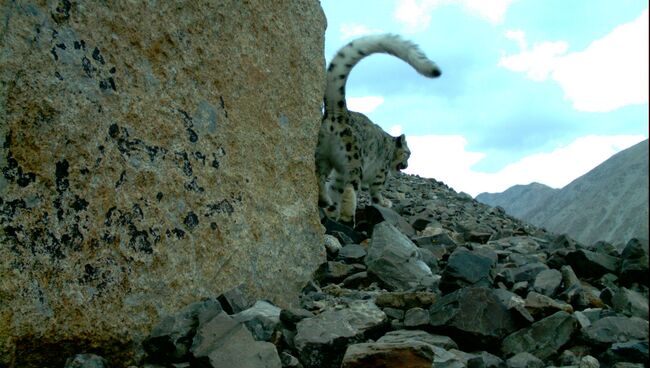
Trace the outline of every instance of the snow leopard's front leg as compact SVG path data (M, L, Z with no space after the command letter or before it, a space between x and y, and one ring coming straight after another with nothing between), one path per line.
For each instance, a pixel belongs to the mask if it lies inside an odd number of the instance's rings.
M384 197L381 192L382 189L384 189L387 176L386 177L387 170L382 170L382 172L376 176L374 180L370 186L370 194L373 204L377 204L381 206L389 208L392 207L392 202Z

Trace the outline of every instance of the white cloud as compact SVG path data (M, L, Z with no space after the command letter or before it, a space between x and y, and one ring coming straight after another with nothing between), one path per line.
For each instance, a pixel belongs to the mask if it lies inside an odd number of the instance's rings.
M350 110L359 112L365 114L367 114L373 111L384 102L384 98L380 96L366 96L362 97L348 97L346 100L347 106Z
M340 26L341 37L339 38L343 41L350 39L356 38L361 36L380 33L385 33L382 29L370 28L365 25L356 23L345 23Z
M390 135L394 137L396 137L402 134L403 129L402 125L397 124L399 125L394 125L389 128L387 132Z
M593 42L582 51L567 53L568 45L565 41L545 42L536 45L530 50L526 47L525 36L521 31L509 31L505 36L518 42L522 49L521 53L502 57L498 65L514 71L526 73L529 78L536 81L544 81L550 77L562 87L566 98L572 101L574 108L580 111L597 112L608 112L628 105L648 103L648 79L649 61L648 56L648 10L646 9L636 20L619 26L602 38Z
M399 0L394 15L395 19L404 25L403 33L415 33L423 31L427 29L431 21L431 13L436 8L440 6L456 4L460 5L470 13L482 18L494 24L502 23L508 7L516 0L416 0Z
M551 152L533 154L506 166L496 173L475 172L470 168L483 158L486 154L466 151L467 141L461 136L418 136L406 137L412 153L406 172L443 181L459 192L462 191L474 196L482 192L501 192L516 184L526 184L537 182L556 188L560 188L586 173L616 153L633 145L648 137L637 135L598 136L591 135L579 138L565 146L559 147Z

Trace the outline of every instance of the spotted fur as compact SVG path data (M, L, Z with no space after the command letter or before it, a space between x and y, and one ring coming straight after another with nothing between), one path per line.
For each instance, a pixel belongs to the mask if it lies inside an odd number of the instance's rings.
M373 203L388 207L392 204L382 196L381 191L389 174L406 168L410 153L404 135L392 137L362 114L348 110L345 97L345 87L350 71L361 59L375 53L387 53L402 59L424 76L432 78L440 76L441 72L435 63L426 57L418 46L395 35L388 34L367 36L356 39L340 49L328 66L326 91L324 102L325 106L316 153L316 168L319 179L319 205L325 208L328 216L337 220L353 223L356 209L356 193L362 186L368 186ZM327 182L334 171L332 182Z

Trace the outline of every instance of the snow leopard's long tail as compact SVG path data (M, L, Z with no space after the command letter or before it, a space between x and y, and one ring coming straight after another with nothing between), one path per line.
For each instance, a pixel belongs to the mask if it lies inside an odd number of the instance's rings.
M349 73L356 64L363 58L375 53L387 53L402 59L423 75L430 78L441 76L441 71L436 64L425 55L415 43L402 39L399 35L388 34L364 36L354 40L339 50L328 66L327 83L325 97L325 113L343 113L347 111L345 95L345 87Z

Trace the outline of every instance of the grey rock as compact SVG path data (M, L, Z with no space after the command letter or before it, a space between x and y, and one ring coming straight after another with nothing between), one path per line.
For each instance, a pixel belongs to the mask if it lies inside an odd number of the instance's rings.
M514 284L520 282L524 282L532 283L535 279L538 274L544 270L548 270L548 266L544 264L539 262L533 263L528 263L513 269L506 269L504 272L507 283Z
M175 362L179 362L187 360L190 347L192 343L192 339L199 324L208 321L218 314L222 312L222 306L216 299L209 299L207 300L193 303L187 306L174 315L167 316L161 319L154 327L149 335L143 342L143 348L147 352L149 361L162 363Z
M507 309L511 311L514 316L524 320L530 323L534 322L534 318L526 308L526 302L521 297L514 293L503 289L494 289L494 293L500 301Z
M417 341L425 343L445 349L457 349L458 347L456 343L450 337L446 336L433 334L422 330L395 330L387 333L376 341L378 342L395 343L401 343L411 341Z
M494 267L496 263L493 259L469 250L463 247L458 247L450 256L443 272L440 287L442 291L449 292L467 286L481 286L486 287L491 286L494 280Z
M641 280L648 280L650 274L649 270L648 243L647 239L642 240L633 238L626 245L621 255L620 275L619 275L621 283L625 286L629 286L634 283L638 283Z
M620 262L618 258L607 255L606 254L598 253L583 249L579 249L568 253L566 257L567 264L571 266L579 276L586 278L598 278L607 273L617 273Z
M364 247L360 245L356 244L349 244L342 247L338 253L338 258L346 262L350 262L351 263L360 261L365 257L367 253Z
M484 351L473 353L474 357L467 361L467 368L501 368L505 367L505 362L500 358L492 354Z
M512 333L503 340L501 349L506 355L510 355L523 352L527 352L532 354L543 360L549 358L569 342L572 335L576 330L577 324L575 319L568 313L561 311L532 324L531 326Z
M614 295L612 299L612 305L615 310L628 316L634 316L647 319L649 313L648 302L648 298L639 292L622 287Z
M466 368L467 366L466 362L460 357L452 352L448 350L437 346L433 346L434 354L435 354L433 367L440 368Z
M585 340L593 344L598 345L626 342L637 340L642 340L647 339L649 331L648 326L648 321L637 317L613 317L605 317L594 322L582 331L582 335Z
M433 286L434 280L431 270L423 261L418 258L417 246L392 225L387 222L383 222L375 226L370 246L365 261L369 273L374 275L393 290L407 290L417 288L428 288Z
M218 300L223 308L224 311L230 315L235 314L247 309L253 305L255 301L250 298L244 290L242 285L240 285L221 294L218 298Z
M412 308L406 311L404 318L404 325L407 327L420 327L428 325L429 321L429 311L422 308L416 307L417 308Z
M370 205L365 208L364 213L365 220L372 230L372 234L374 234L374 227L382 222L386 222L392 225L407 237L411 237L415 236L416 232L410 224L405 219L392 209L376 205Z
M253 306L232 316L235 321L242 323L249 329L255 339L259 341L269 341L273 333L279 326L281 309L266 301L259 300Z
M526 352L520 352L510 358L506 362L506 366L509 368L541 368L546 367L542 360L531 354Z
M282 352L280 355L280 359L282 364L282 368L300 368L304 367L302 365L297 358L290 354L286 352Z
M382 309L387 316L388 317L393 319L402 320L404 319L405 312L403 310L389 307L385 307L387 308L382 308Z
M383 328L387 321L386 314L370 301L355 301L345 307L338 309L328 309L316 316L304 319L297 324L297 333L295 339L295 344L301 361L307 368L318 367L339 367L348 344L361 342L368 336Z
M402 309L408 309L418 307L426 308L432 305L439 298L436 293L430 292L417 291L415 292L380 292L376 297L375 301L376 305L383 308L388 307Z
M316 273L315 278L317 281L322 282L337 283L352 275L365 270L365 266L358 264L348 264L337 261L329 261L321 265Z
M458 342L463 341L466 345L460 345L464 349L478 349L497 344L502 338L516 330L516 323L510 311L501 302L492 290L485 288L468 287L458 290L439 299L430 307L430 323L434 330L451 337Z
M535 317L545 317L558 311L564 311L569 313L573 313L573 307L569 304L561 302L544 295L534 292L530 292L524 301L526 309Z
M109 366L107 362L103 357L93 354L78 354L73 357L67 359L65 364L65 368L105 368Z
M636 363L647 363L650 357L649 356L648 341L646 340L642 341L635 340L621 343L613 343L603 355L603 360L609 363L625 361Z
M339 253L342 248L342 246L339 240L334 236L329 234L325 234L324 239L324 244L328 255L334 257L336 257Z
M222 312L205 324L199 327L193 341L191 349L192 357L191 362L193 366L215 368L227 367L232 368L281 368L282 366L277 350L273 344L255 340L249 330L242 324L237 322L225 313Z
M580 359L579 368L599 368L600 366L600 362L594 357L590 355L585 355L587 356L584 356Z
M295 329L295 325L302 320L306 318L310 318L314 316L312 312L302 308L290 308L281 310L279 317L282 322L286 324L289 328Z
M533 290L550 297L554 296L558 290L562 282L562 275L560 271L555 269L546 269L539 272L535 278L533 285Z

